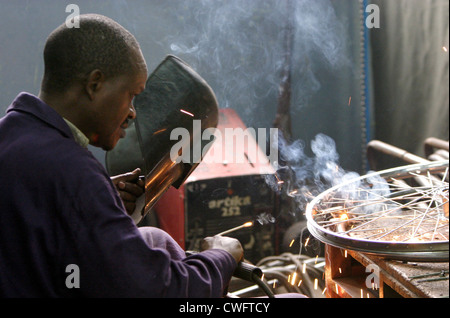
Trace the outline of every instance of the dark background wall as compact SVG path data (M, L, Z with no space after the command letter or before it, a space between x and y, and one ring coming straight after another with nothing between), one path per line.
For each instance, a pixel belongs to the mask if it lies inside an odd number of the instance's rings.
M294 42L292 48L292 92L291 107L293 140L300 139L308 152L310 140L318 133L326 134L335 140L343 168L360 171L364 168L365 121L361 107L364 102L361 98L361 56L362 2L355 0L338 0L293 1L293 10L286 10L285 1L265 0L197 0L193 1L169 0L115 0L93 1L20 0L14 1L0 0L0 112L2 113L20 91L28 91L38 95L43 69L42 52L47 36L54 28L64 22L69 13L65 13L66 6L72 2L78 5L81 13L100 13L115 19L134 34L140 43L150 71L154 69L166 54L173 54L182 58L201 74L213 88L221 106L235 108L248 127L272 127L278 103L278 91L285 52L284 36L289 16L293 22ZM101 151L92 149L101 161L104 155ZM352 99L350 106L348 102L351 95Z
M372 2L379 6L381 18L381 28L372 31L371 35L373 71L374 105L374 119L376 123L376 138L395 145L410 152L423 156L423 142L428 137L435 137L448 140L449 132L449 0L376 0ZM393 164L392 160L381 159L382 166L388 166Z
M201 74L213 88L221 106L234 108L249 127L272 127L277 108L284 56L286 52L284 36L290 16L294 39L291 54L292 91L291 108L293 139L298 141L309 156L309 143L319 132L329 136L335 141L340 164L344 169L362 172L367 168L365 160L365 144L372 138L378 138L415 151L425 135L448 138L448 55L441 47L448 46L448 0L374 0L381 12L380 28L368 30L364 27L364 9L368 2L357 0L293 0L293 10L285 10L287 1L273 0L143 0L64 1L55 0L0 0L0 111L1 115L20 90L38 94L43 71L42 50L48 34L67 19L66 6L71 3L78 4L81 13L100 13L115 19L134 34L140 43L150 71L169 53L182 58ZM100 162L104 160L104 152L92 148ZM373 75L370 71L369 53L373 61ZM369 42L367 36L371 37L371 50L364 49ZM373 80L367 87L367 75Z

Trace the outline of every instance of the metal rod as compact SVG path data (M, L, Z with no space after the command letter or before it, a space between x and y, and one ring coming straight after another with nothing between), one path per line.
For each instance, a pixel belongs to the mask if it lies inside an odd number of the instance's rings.
M449 277L440 277L436 278L432 278L420 280L417 281L418 283L425 282L442 281L440 280L449 280Z
M444 276L449 273L449 270L443 270L439 272L435 272L424 274L412 276L409 277L409 279L413 279L422 278L433 276L438 276L436 275Z
M249 221L251 222L247 222L241 225L230 229L222 232L216 235L221 236L222 236L238 230L246 227L250 227L253 226L253 222Z

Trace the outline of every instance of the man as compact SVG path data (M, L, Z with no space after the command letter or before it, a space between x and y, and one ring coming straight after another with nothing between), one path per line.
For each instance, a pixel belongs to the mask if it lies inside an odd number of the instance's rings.
M136 39L126 30L111 19L98 15L81 15L79 28L69 29L63 24L50 34L45 45L44 54L45 70L39 97L24 92L17 96L0 122L0 297L222 297L237 263L244 257L239 241L229 238L214 237L205 239L202 253L187 257L176 243L163 231L150 228L137 228L127 214L123 201L130 203L142 192L142 185L133 181L139 173L138 170L111 180L102 166L85 147L90 144L110 151L124 135L129 121L137 116L131 100L144 90L147 74L146 64ZM119 197L117 187L121 193L123 200Z

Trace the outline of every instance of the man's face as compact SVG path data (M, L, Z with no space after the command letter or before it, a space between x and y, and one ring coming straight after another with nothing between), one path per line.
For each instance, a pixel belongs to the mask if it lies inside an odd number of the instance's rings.
M93 133L90 137L90 143L94 146L100 147L107 151L113 149L117 143L119 139L125 137L125 130L129 124L129 120L135 119L136 112L132 104L133 98L144 90L147 77L147 73L143 71L135 74L128 74L109 79L104 81L102 88L98 93L96 97L96 104L94 114L90 114L95 118L91 118L93 126Z

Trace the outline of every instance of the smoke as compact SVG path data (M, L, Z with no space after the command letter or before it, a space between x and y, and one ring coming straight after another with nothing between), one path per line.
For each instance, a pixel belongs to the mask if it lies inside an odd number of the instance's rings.
M280 161L277 166L275 175L266 176L266 182L272 189L283 197L290 197L295 203L288 212L296 217L298 213L304 213L307 204L318 195L332 187L338 186L332 193L333 198L339 198L340 202L345 202L346 206L351 207L354 203L357 207L353 212L369 214L392 208L391 204L384 199L391 195L391 188L386 180L372 171L367 171L367 178L362 178L357 172L347 171L341 167L335 141L330 137L319 133L310 143L312 155L308 156L306 152L306 142L299 140L288 144L281 136L279 145ZM327 198L323 197L323 203L327 203ZM366 204L359 204L366 201Z
M379 177L368 181L374 186L368 191L361 191L361 184L358 182L348 182L359 177L358 173L351 171L347 171L340 166L339 161L339 155L337 151L335 141L329 136L322 134L317 134L309 145L303 140L299 140L289 143L281 136L279 138L279 147L280 161L277 163L275 175L266 175L265 180L269 187L280 195L289 197L295 201L294 210L289 212L293 214L304 212L307 204L315 197L324 191L334 186L342 184L347 184L342 187L340 195L349 200L371 199L384 196L389 193L389 188L385 180ZM311 154L311 155L306 154L308 149ZM367 209L373 209L373 206Z
M184 1L172 14L171 20L179 21L181 26L163 40L174 54L185 60L204 77L214 90L222 108L231 107L239 112L248 126L267 127L267 117L272 118L276 110L280 82L286 54L291 54L292 92L292 112L294 113L307 104L312 95L318 92L321 87L320 73L322 69L335 70L350 65L348 57L348 41L343 23L336 14L331 0L292 0L292 11L287 5L290 1L268 0L200 0L198 1ZM293 48L286 48L286 33L288 28L293 30Z
M201 0L199 1L184 1L182 7L174 13L183 24L183 29L165 39L169 44L172 53L184 59L206 79L215 92L221 107L231 107L236 109L248 126L255 125L259 127L267 125L261 117L275 118L282 72L287 54L291 56L291 114L294 114L307 104L313 95L321 90L321 77L322 72L336 72L351 65L348 51L350 46L344 23L337 15L332 0L225 0ZM346 174L337 164L339 159L335 143L330 137L320 134L311 142L312 157L306 155L307 142L300 140L289 142L279 137L280 164L278 174L280 180L268 178L267 182L273 188L279 188L281 183L288 193L305 187L311 182L321 189L334 180L342 180ZM286 47L286 32L292 31L292 47Z
M269 224L270 223L274 223L275 221L275 219L272 214L265 212L262 213L256 216L256 221L261 225Z
M188 1L183 19L186 23L185 27L191 29L189 33L182 32L182 36L175 35L169 37L171 52L184 59L206 79L216 93L220 106L224 108L229 107L241 109L246 119L257 106L259 101L271 95L276 96L278 82L277 73L278 64L281 59L279 47L281 43L279 25L282 17L279 10L272 10L278 6L272 5L274 1L250 1L246 0L216 1L201 0L203 1Z
M168 44L172 54L177 55L191 65L212 87L222 108L231 107L238 111L247 126L265 127L272 124L277 108L282 71L286 66L286 54L290 54L291 88L291 114L295 114L309 104L311 98L321 90L324 74L337 73L344 69L351 69L351 46L344 20L336 14L335 3L329 0L198 0L196 1L182 1L169 18L180 23L181 28L175 28L171 34L161 41ZM339 166L339 157L334 140L323 134L319 134L309 143L302 140L289 141L279 138L278 150L280 157L275 176L266 176L266 183L277 192L286 194L296 200L301 210L308 200L327 188L358 175L344 170ZM286 45L286 34L290 29L293 33L292 46ZM267 222L266 217L261 217L262 223Z

